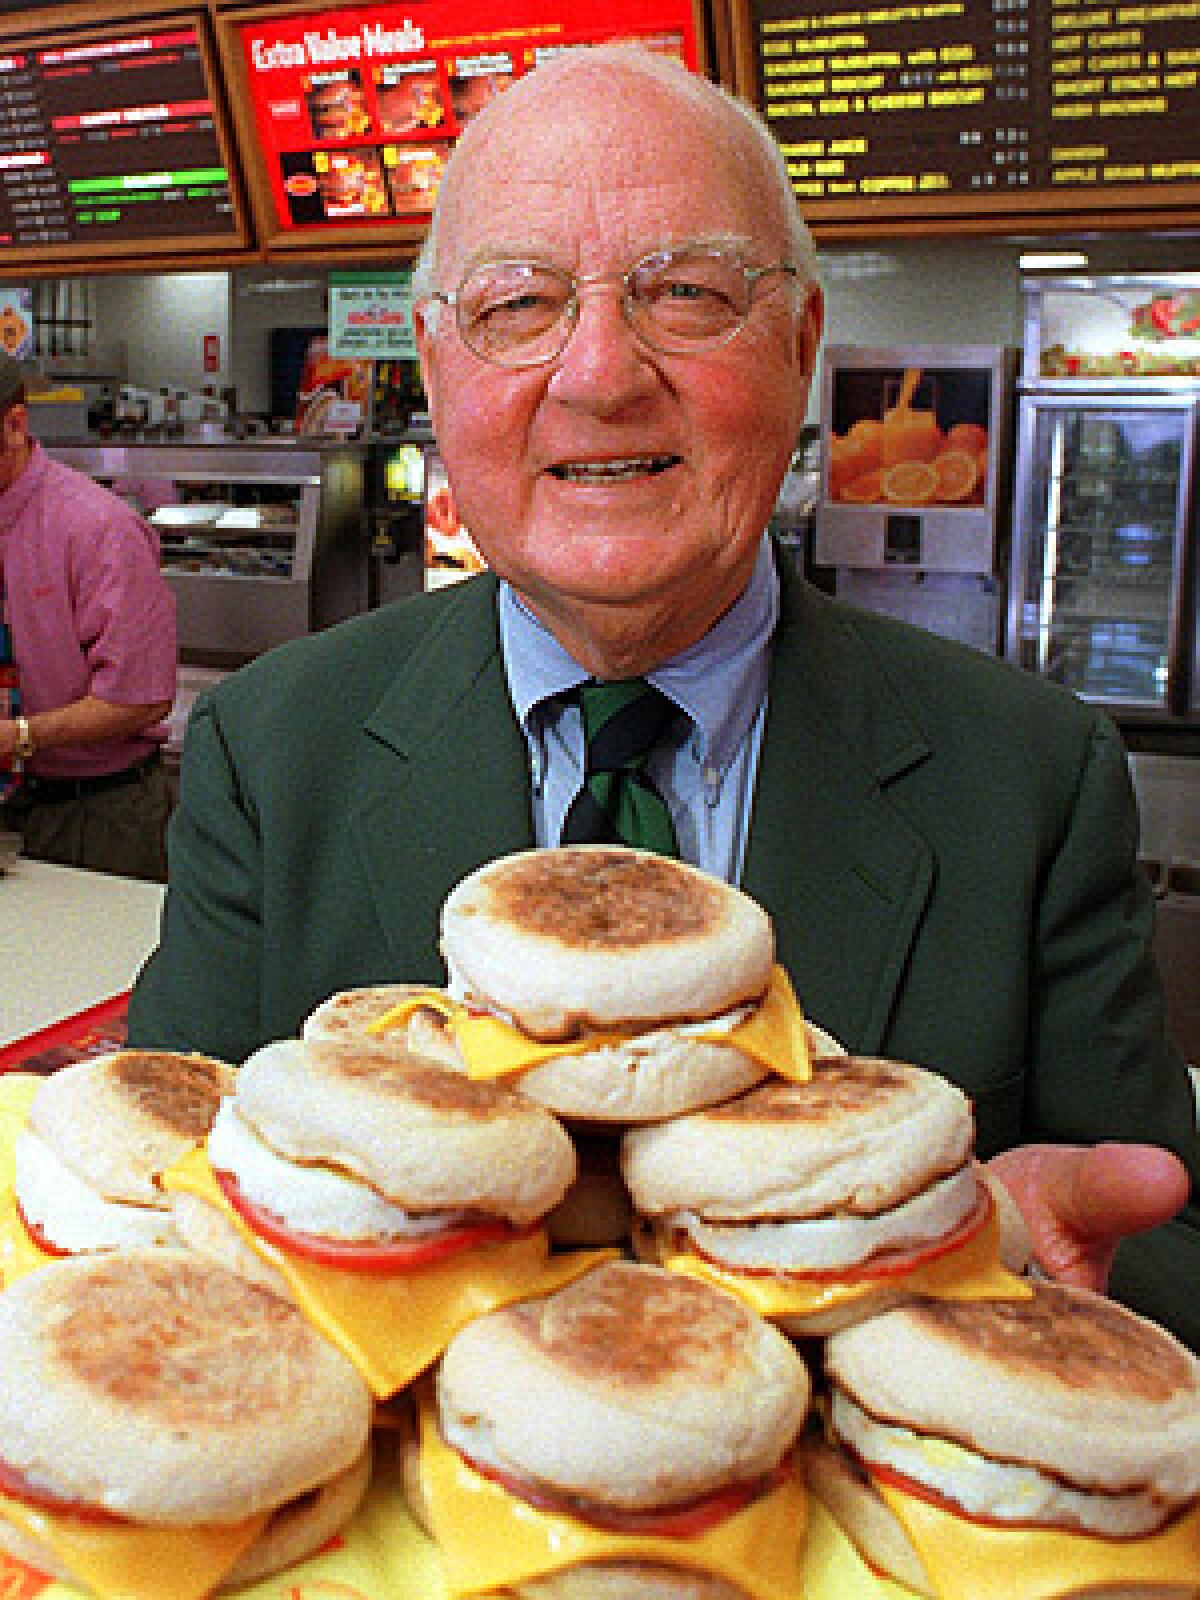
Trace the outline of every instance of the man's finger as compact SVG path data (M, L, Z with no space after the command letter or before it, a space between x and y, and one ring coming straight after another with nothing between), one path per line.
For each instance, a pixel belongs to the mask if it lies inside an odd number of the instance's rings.
M1051 1189L1050 1202L1064 1228L1084 1239L1113 1240L1158 1226L1173 1217L1186 1202L1190 1184L1183 1164L1169 1151L1150 1145L1110 1143L1072 1152L1076 1159L1055 1163L1047 1174Z

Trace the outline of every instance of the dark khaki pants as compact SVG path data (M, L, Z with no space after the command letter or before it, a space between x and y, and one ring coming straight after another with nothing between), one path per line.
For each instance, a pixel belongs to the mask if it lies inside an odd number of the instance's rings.
M168 773L160 760L128 783L74 798L25 804L20 798L0 810L0 824L22 833L24 854L35 859L131 877L163 881L166 875L165 830L173 799Z

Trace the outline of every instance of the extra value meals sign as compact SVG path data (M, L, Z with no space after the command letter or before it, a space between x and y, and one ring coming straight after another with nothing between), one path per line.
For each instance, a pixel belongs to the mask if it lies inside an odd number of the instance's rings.
M471 118L514 80L562 49L626 38L677 57L694 70L699 70L695 0L513 0L499 10L493 0L409 0L405 3L278 15L238 25L259 144L280 232L332 234L347 227L427 222L450 149Z

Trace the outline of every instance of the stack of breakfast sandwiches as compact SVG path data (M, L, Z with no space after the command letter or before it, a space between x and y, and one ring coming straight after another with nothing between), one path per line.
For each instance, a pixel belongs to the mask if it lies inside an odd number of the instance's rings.
M0 1547L21 1569L105 1600L198 1600L288 1571L353 1524L369 1485L385 1478L433 1545L446 1600L818 1600L805 1550L816 1517L837 1530L869 1593L946 1600L1200 1600L1200 1363L1164 1330L1103 1298L1027 1275L1029 1243L1018 1215L975 1158L972 1106L956 1086L916 1064L852 1056L803 1014L761 905L687 865L616 845L520 852L483 865L455 887L442 907L443 988L397 980L327 996L294 1038L271 1041L237 1065L166 1051L123 1050L60 1070L40 1085L12 1151L13 1187L0 1196Z

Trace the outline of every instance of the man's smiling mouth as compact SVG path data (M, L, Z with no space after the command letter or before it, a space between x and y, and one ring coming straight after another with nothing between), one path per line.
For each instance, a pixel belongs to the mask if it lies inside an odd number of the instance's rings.
M660 473L677 464L681 458L675 455L653 455L598 461L568 461L555 464L549 469L552 476L561 481L588 484L601 484Z

